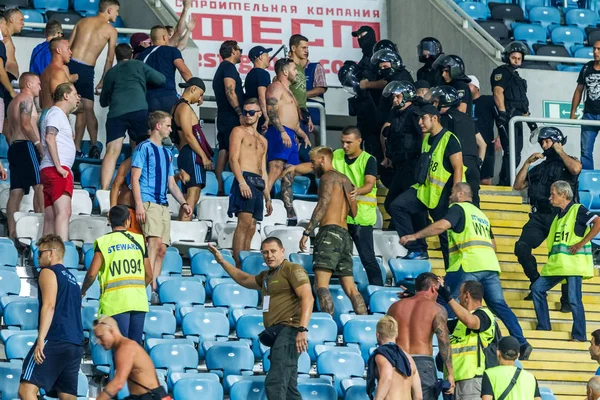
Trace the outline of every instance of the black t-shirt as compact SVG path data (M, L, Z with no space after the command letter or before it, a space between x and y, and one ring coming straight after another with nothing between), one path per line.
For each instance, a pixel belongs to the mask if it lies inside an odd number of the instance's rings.
M376 159L372 156L370 156L365 167L365 175L377 176L377 164ZM346 164L351 165L356 161L358 157L353 159L350 159L346 154L344 157Z
M245 98L258 98L258 87L268 87L271 82L270 75L267 70L260 68L254 67L247 75L245 81Z
M492 322L489 317L484 310L478 309L472 313L479 318L480 322L480 328L477 330L471 330L471 332L480 333L490 328ZM453 332L458 322L458 319L452 319L448 320L447 324L450 332Z
M467 107L466 114L468 115L472 115L472 95L469 86L469 84L461 80L454 79L450 82L450 86L454 87L457 91L460 99L461 99L461 103L466 103Z
M579 208L576 219L575 227L574 231L577 236L583 237L585 233L586 228L591 225L594 219L597 218L597 215L588 210L585 206L581 205ZM559 213L559 218L564 217L564 216L574 204L572 201L564 210Z
M453 168L450 159L451 156L462 151L461 145L459 141L455 135L451 135L446 147L444 155L443 166L448 172L453 173ZM428 139L428 143L431 147L434 144L436 139L440 138L448 131L444 128L438 135L434 136L430 135ZM450 179L448 183L452 184L452 179Z
M465 216L464 209L457 205L455 206L449 207L448 211L444 218L446 220L451 224L451 228L454 232L458 233L462 233L464 229L465 225ZM490 229L491 238L493 239L494 237L492 230Z
M445 114L441 115L441 122L444 127L449 130L457 136L460 142L463 155L463 157L478 157L478 149L476 139L476 135L478 131L476 126L469 114L462 113L458 109L453 107Z
M423 65L417 72L417 80L425 80L429 83L432 88L435 87L440 86L445 84L442 77L441 73L438 69L434 69L427 65Z
M149 87L147 93L147 98L158 97L163 97L168 95L172 95L177 93L175 78L177 69L174 63L178 60L183 58L180 50L175 47L169 46L151 46L146 49L138 56L138 60L146 63L146 64L164 75L166 79L164 86L156 87Z
M577 84L584 85L585 93L584 113L600 114L600 71L594 69L594 62L592 61L583 66L578 77Z
M216 100L218 112L217 125L218 131L227 131L236 126L239 125L239 116L230 104L225 93L225 88L224 79L229 78L234 79L236 83L235 91L241 109L242 105L243 107L244 95L242 81L238 72L234 64L226 60L224 60L219 66L215 74L212 85Z
M491 144L494 139L495 103L492 95L483 95L478 98L473 100L473 119L475 122L478 129L487 145L488 154L490 149L494 152L494 146Z
M487 395L492 396L493 400L497 400L497 399L494 395L493 388L490 380L489 377L485 371L482 380L481 392L481 396ZM537 380L536 378L535 383L535 390L534 397L541 397Z

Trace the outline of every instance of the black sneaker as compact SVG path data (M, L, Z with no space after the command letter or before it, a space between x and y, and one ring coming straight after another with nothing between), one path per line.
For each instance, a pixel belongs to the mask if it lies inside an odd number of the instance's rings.
M572 311L572 309L569 303L565 303L561 304L560 312L563 313L571 313Z
M530 293L523 299L526 301L532 301L533 299L533 297L532 292L528 292Z
M84 153L80 151L76 151L76 158L83 158L85 157Z
M402 258L402 259L409 260L427 260L429 259L428 254L426 251L421 252L413 251L409 251L407 255Z
M533 349L533 347L528 343L526 343L520 346L520 353L519 360L528 360L531 353L532 353Z
M100 159L101 153L101 152L97 145L92 145L89 152L89 158L98 159Z

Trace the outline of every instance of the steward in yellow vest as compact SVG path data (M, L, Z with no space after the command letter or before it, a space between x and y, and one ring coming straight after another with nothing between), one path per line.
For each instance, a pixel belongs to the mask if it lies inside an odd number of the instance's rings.
M554 219L546 240L548 248L548 261L542 270L540 278L534 282L531 288L535 310L538 321L537 330L551 330L547 298L547 292L563 280L567 281L569 302L571 306L573 318L572 339L577 341L586 342L586 327L585 312L582 301L582 280L594 277L594 268L590 241L600 232L600 219L581 204L573 203L573 192L571 186L565 181L557 181L551 185L550 203L554 207L560 208L560 212Z
M448 232L450 261L445 280L446 284L450 289L453 297L458 296L461 284L467 279L479 281L484 286L484 298L489 309L503 321L512 336L518 339L521 344L521 359L527 359L533 349L524 337L522 329L514 313L505 301L499 277L501 270L495 251L496 247L490 221L484 213L472 204L472 190L469 184L460 182L454 185L450 198L451 205L446 215L435 223L413 235L404 236L399 241L403 245L417 239L438 235L443 232ZM453 310L448 310L451 319Z
M502 398L506 400L541 400L539 388L536 378L530 373L514 365L519 355L519 343L517 339L511 336L502 337L498 342L497 356L499 365L488 369L484 373L482 381L481 400L498 400Z
M131 216L126 206L113 206L109 212L109 216L112 232L102 236L96 240L94 247L95 251L93 259L82 286L82 296L99 275L101 294L98 314L111 316L116 320L123 335L134 341L141 342L145 315L149 310L146 289L147 285L152 281L152 272L147 253L143 236L127 231L131 223Z

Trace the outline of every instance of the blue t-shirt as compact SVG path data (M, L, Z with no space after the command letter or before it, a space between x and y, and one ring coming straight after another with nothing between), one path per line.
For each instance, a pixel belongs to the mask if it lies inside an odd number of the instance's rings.
M156 49L157 46L150 46L136 58L145 63L165 76L166 80L165 85L160 87L148 86L147 98L156 97L161 97L177 93L175 79L175 74L177 70L174 64L175 61L183 58L181 52L176 47L166 46L160 46Z
M41 76L46 67L50 64L51 60L51 53L49 47L49 42L45 41L36 46L33 50L30 61L29 71Z
M265 69L254 67L247 75L245 81L245 99L254 98L258 98L258 87L268 87L271 82L271 78L269 72Z
M6 48L3 42L1 40L0 43L0 57L3 61L3 66L4 70L6 70L6 66L7 58ZM3 85L1 83L0 86L0 98L3 98L5 93L5 89ZM2 129L1 126L0 129Z
M216 100L218 112L217 125L218 132L225 132L230 131L234 127L239 125L239 116L229 102L225 93L225 88L224 79L229 78L234 79L236 83L235 91L241 108L244 102L244 94L243 87L240 75L234 64L228 61L224 60L219 66L214 76L212 84Z
M81 316L82 299L80 287L72 273L61 264L57 264L52 266L44 268L52 271L56 276L58 290L57 288L55 309L52 321L46 337L47 340L52 340L72 343L78 345L82 345L84 340ZM43 300L42 291L38 285L38 299L40 311L43 305Z
M148 139L137 145L132 157L132 168L141 168L140 186L142 202L150 202L162 205L168 205L167 197L168 185L169 177L173 176L174 172L172 164L172 155L170 151L164 147L156 145Z
M595 375L599 376L600 374L600 367L599 367L596 372Z

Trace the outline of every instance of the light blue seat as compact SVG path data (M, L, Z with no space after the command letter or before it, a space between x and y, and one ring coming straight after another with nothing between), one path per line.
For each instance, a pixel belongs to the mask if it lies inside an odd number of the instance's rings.
M565 13L565 21L567 25L574 25L583 30L587 27L592 26L596 27L596 22L598 18L597 13L591 10L585 9L571 9Z
M315 348L317 345L330 344L334 345L337 339L338 327L336 323L330 315L326 313L313 313L310 320L308 328L309 329L308 336L308 353L312 361L316 361L317 357L315 352Z
M198 354L194 347L187 344L177 344L170 342L172 343L163 343L155 345L150 351L150 356L156 368L159 369L166 370L168 375L174 372L181 372L196 371L198 366Z
M377 339L375 333L378 320L371 318L366 318L362 316L356 316L356 317L345 323L343 330L344 341L348 344L358 344L361 350L362 357L366 364L369 357L369 349L377 345Z
M584 58L593 59L593 47L584 47L580 48L575 51L573 56L576 58Z
M515 27L514 32L514 37L516 41L522 41L526 43L532 51L534 44L541 43L546 43L547 35L547 29L539 25L531 24L520 24Z
M193 342L198 344L198 353L200 358L204 358L204 351L202 347L203 341L214 341L219 339L226 340L229 334L229 322L228 317L217 311L213 312L207 311L192 311L184 315L182 322L182 332L185 337Z
M364 385L354 385L348 388L348 389L345 394L344 399L345 400L368 400L369 398L366 392L366 384Z
M552 24L556 24L560 25L561 19L561 15L558 9L553 7L537 6L529 10L529 20L533 23L539 23L542 27L547 28Z
M225 195L229 196L231 192L233 184L235 180L235 178L232 174L224 178L224 189ZM223 172L223 176L225 173L226 172Z
M6 242L2 241L4 242L0 242L0 265L7 266L17 266L19 257L17 249L13 243ZM1 293L1 288L0 291Z
M590 170L585 170L580 173L578 180L578 187L581 203L585 205L589 209L593 211L600 209L600 171Z
M194 347L194 343L190 340L185 338L150 338L144 341L145 350L149 353L152 348L157 345L162 344L186 344L190 346Z
M175 304L175 313L177 324L181 324L181 319L180 308L184 306L201 305L205 303L205 292L204 287L201 282L193 279L180 278L176 278L165 281L158 289L161 304Z
M578 73L580 72L582 67L579 65L569 65L559 64L557 65L557 69L558 71L567 72L574 72Z
M258 309L250 308L248 309L236 309L232 310L231 317L233 321L233 326L237 326L237 323L242 316L245 315L257 315L262 316L263 314L262 310ZM225 312L226 316L227 312Z
M308 274L314 274L313 265L313 258L312 254L300 253L292 253L289 258L291 262L300 265L305 269Z
M215 373L223 378L224 382L229 375L238 375L250 373L254 367L254 355L251 349L246 347L238 346L219 345L210 347L206 353L206 365L209 371Z
M219 378L216 374L210 373L188 372L173 372L169 377L168 386L173 388L176 383L180 380L192 378L193 379L195 378L204 380L208 380L212 381L219 382Z
M11 399L18 399L18 390L19 386L22 367L22 362L18 361L14 361L12 362L0 362L0 393L2 393L2 398Z
M36 9L42 9L46 11L68 10L69 6L69 0L33 0L33 7Z
M205 186L201 191L201 195L204 196L216 196L218 192L218 184L215 173L211 171L207 171L206 174L206 179Z
M319 355L317 361L317 373L320 375L328 375L333 376L334 382L339 397L343 395L340 384L343 379L363 376L365 366L362 356L358 354L350 352L325 351Z
M585 35L583 31L577 27L572 27L560 26L552 30L551 35L551 39L552 43L557 44L563 44L567 50L571 53L571 48L576 45L583 45L585 41Z
M8 337L5 343L5 352L7 360L24 360L31 348L35 344L38 335L36 331L25 331L23 332L17 332Z
M556 398L551 389L547 387L544 387L540 386L539 389L542 400L556 400Z
M20 292L21 286L21 282L17 272L7 268L5 269L0 269L0 297L13 295L18 296Z
M203 375L214 375L212 374L197 374L197 377L187 377L176 382L173 387L173 393L174 399L192 399L215 400L222 400L224 391L222 386L218 380L208 379L204 378Z
M303 374L307 375L310 373L311 365L311 360L308 353L304 352L300 354L298 361L298 374ZM270 349L267 350L262 357L263 365L263 371L268 372L270 368Z
M260 274L260 272L269 270L269 268L264 261L262 254L258 253L250 253L245 257L243 258L242 263L242 270L247 273L251 275L256 275Z
M84 333L84 337L89 338L91 337L93 329L93 321L98 319L98 305L94 303L85 303L82 308L81 313L82 322Z
M203 354L206 355L209 349L216 346L225 346L242 347L251 350L250 343L249 341L223 340L204 340L201 345Z
M213 305L216 307L228 307L230 310L238 308L256 308L258 304L258 291L245 288L235 283L222 283L215 288L213 292Z
M235 283L235 281L231 278L228 277L224 278L209 278L206 283L205 286L206 292L208 296L212 296L212 293L215 287L221 284L226 283Z
M113 355L111 350L106 350L100 345L91 340L91 350L92 362L95 368L102 373L106 375L110 373L113 368Z
M182 272L183 262L181 255L177 252L173 251L168 251L165 255L163 262L161 271L161 275L181 275Z
M9 145L8 145L6 137L4 134L0 134L0 158L5 159L7 158L8 149ZM6 165L5 168L7 167Z
M526 12L529 12L532 8L537 7L545 7L549 4L548 0L522 0L521 3Z
M29 9L21 9L22 12L24 16L24 22L27 23L43 23L45 22L43 14L37 10ZM24 30L29 31L39 30L41 29L30 28L26 28L25 26Z
M97 0L73 0L73 6L74 10L85 15L86 16L90 16L97 15L98 11L98 4Z
M97 277L89 288L86 293L86 295L83 299L84 301L93 300L100 300L100 291L101 293L99 282ZM78 271L72 270L71 272L74 276L81 288L86 275L86 271Z
M303 176L295 176L294 181L292 185L292 190L293 194L303 194L301 195L307 194L309 188L311 183L310 178Z
M144 336L146 340L150 338L173 338L176 330L176 319L172 312L162 309L150 308L148 313L145 314L144 331Z
M267 399L264 387L264 381L242 380L233 384L231 388L230 395L230 400L265 400Z
M343 314L347 314L354 311L351 303L340 285L330 285L329 288L333 299L334 307L334 313L333 318L338 326L338 332L342 333L341 332L343 326L340 320L340 316ZM318 299L315 299L317 306L317 310L322 311Z
M252 347L256 360L261 359L263 355L261 349L260 343L257 336L265 329L262 315L250 314L246 314L239 318L236 323L236 333L238 338L248 340L252 343Z
M331 385L326 384L322 383L310 383L310 381L306 381L306 382L298 384L298 389L301 394L303 400L335 400L337 396L336 388Z
M82 188L89 192L93 196L96 192L96 191L101 189L101 165L92 164L88 164L84 169L82 166L84 164L80 164L80 180Z
M396 286L414 287L416 278L422 273L431 272L431 263L427 260L406 260L398 258L389 259L388 263Z
M206 277L206 279L213 278L230 277L227 273L216 261L210 252L208 250L204 251L201 251L194 254L191 259L191 269L192 275L201 275ZM229 255L223 254L225 260L235 266L234 258Z
M8 329L30 330L38 328L38 316L39 312L38 305L38 298L30 298L20 297L22 298L15 299L6 305L4 309L4 325L8 326Z
M470 1L463 1L458 3L459 7L472 18L476 20L487 20L489 11L485 4L480 2Z
M372 313L377 313L386 314L390 306L398 300L397 294L399 290L395 289L392 291L385 290L381 290L376 292L370 297L369 304L369 308Z

